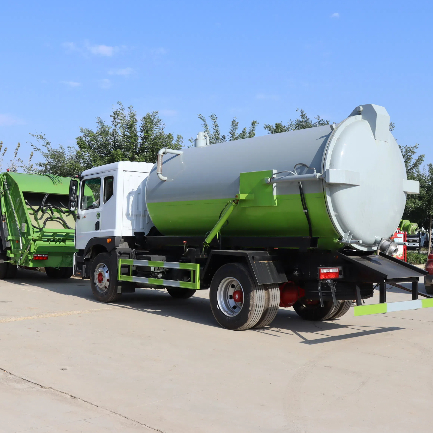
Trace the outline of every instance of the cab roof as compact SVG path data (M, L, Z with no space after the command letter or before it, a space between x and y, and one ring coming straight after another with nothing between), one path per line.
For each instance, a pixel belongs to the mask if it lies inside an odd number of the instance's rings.
M82 173L82 177L86 177L90 175L94 175L112 171L121 171L140 172L149 173L154 165L153 163L124 161L121 161L117 162L103 165L86 170Z

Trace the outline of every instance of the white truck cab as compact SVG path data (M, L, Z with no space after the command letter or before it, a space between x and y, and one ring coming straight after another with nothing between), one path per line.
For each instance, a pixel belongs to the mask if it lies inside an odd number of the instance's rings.
M92 238L124 237L133 236L136 231L147 234L153 225L147 210L145 195L145 189L147 178L153 166L152 163L123 161L104 165L87 170L82 173L78 202L76 228L76 240L75 245L77 249L84 250Z

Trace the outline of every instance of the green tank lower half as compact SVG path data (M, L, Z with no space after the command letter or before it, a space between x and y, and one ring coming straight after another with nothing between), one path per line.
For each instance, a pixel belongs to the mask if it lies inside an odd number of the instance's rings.
M241 200L234 210L221 230L222 235L231 236L294 237L309 236L309 229L307 221L299 194L276 196L274 205L268 206L264 205L256 206L246 200ZM182 236L205 236L215 225L225 207L233 198L221 199L147 203L149 213L155 226L163 235ZM343 246L338 242L339 237L329 217L323 192L304 194L309 213L312 227L312 235L319 238L319 248L329 250L336 250Z

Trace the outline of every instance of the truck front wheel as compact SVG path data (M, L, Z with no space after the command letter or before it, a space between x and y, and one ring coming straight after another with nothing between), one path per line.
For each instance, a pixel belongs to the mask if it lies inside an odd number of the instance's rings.
M244 330L252 328L258 323L262 316L266 305L266 298L264 286L258 285L255 283L247 268L243 265L238 263L230 263L224 265L217 270L212 280L210 287L210 303L212 312L216 320L222 327L233 330Z
M111 257L108 253L100 253L95 257L91 263L90 276L91 286L94 297L99 301L108 303L116 300L121 296L117 291L117 280L116 269L113 268Z

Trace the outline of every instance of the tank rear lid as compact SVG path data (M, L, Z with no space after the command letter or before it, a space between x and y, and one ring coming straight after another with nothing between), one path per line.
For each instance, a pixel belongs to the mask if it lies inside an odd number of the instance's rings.
M358 106L348 118L335 127L329 139L323 160L323 173L327 174L330 180L333 175L334 181L325 183L326 200L329 214L334 225L344 242L362 251L374 251L382 238L388 238L393 234L399 223L405 207L407 193L416 193L418 185L413 181L408 181L401 152L397 143L389 130L390 118L385 108L371 104Z

